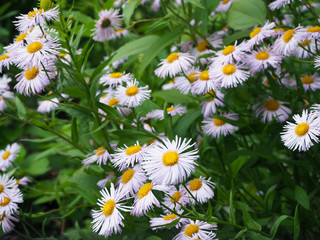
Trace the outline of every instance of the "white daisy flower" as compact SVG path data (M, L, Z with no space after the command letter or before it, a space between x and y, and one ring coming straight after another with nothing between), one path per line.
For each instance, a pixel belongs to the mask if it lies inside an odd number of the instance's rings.
M10 52L16 48L21 47L23 46L25 41L24 41L27 36L29 33L29 31L25 32L20 33L18 36L15 37L14 42L5 47L3 48L7 51Z
M100 166L102 165L100 164L106 165L109 158L110 160L111 158L111 157L109 153L105 148L101 146L102 147L97 148L94 152L86 156L88 157L82 161L82 164L87 165L92 163L96 163Z
M250 72L253 76L254 75L259 72L263 71L269 67L277 68L281 63L282 61L282 56L278 54L269 47L264 49L262 48L258 49L258 51L252 51L250 55L246 55L244 61L250 68Z
M158 65L159 67L154 71L157 76L161 78L165 78L169 75L172 79L176 74L183 72L186 72L194 63L195 62L195 58L188 53L184 53L172 52L167 58L162 60L160 64Z
M273 37L275 38L278 37L282 36L285 32L287 30L284 28L274 28L273 30L274 32L272 36Z
M146 184L142 185L138 192L136 196L131 214L132 215L139 217L147 213L150 209L153 210L153 205L160 207L160 203L159 202L152 192L152 190L164 191L168 188L166 186L156 185L152 183L144 183Z
M214 52L210 45L209 46L209 42L214 48L219 48L222 46L223 42L222 37L218 35L214 34L207 38L207 42L202 39L197 39L197 45L193 51L192 51L191 55L196 57L194 58L198 58L201 64L205 64L208 63L208 58L200 58L199 57L203 55L209 54Z
M161 4L161 0L154 0L151 6L151 8L155 11L159 11Z
M258 106L262 104L256 104L252 107L257 110L256 111L256 117L257 117L262 114L262 119L260 120L264 123L272 121L274 119L279 122L282 122L286 121L291 113L291 110L287 107L282 104L287 104L284 102L278 101L270 97L269 97L267 101L263 104L264 105L260 107Z
M187 191L183 185L179 185L179 189L177 190L178 189L174 186L172 186L166 191L164 192L168 195L166 195L163 200L164 205L168 207L171 210L179 210L181 209L181 205L184 206L186 206L189 202L189 195ZM163 208L164 212L168 214L172 212L167 209L168 208Z
M9 82L11 82L11 78L10 78L6 75L5 74L1 77L0 78L0 91L9 91L10 89Z
M59 16L59 11L57 10L59 6L55 6L57 7L44 11L43 9L39 9L35 8L27 14L22 14L16 18L19 20L13 22L17 28L20 32L25 32L33 27L37 25L41 25L41 26L45 25L47 20L54 20L58 18Z
M209 93L205 95L211 96L211 99L207 101L201 102L202 110L203 111L201 111L204 116L204 117L208 117L216 113L217 111L216 106L224 107L224 103L223 102L224 98L224 94L220 92L222 91L217 90L215 91L209 91Z
M117 186L122 185L123 185L123 189L126 194L126 196L134 196L138 191L142 185L146 182L147 178L145 174L139 164L138 164L131 168L130 168L126 170L122 173L121 177L118 178L116 184Z
M22 194L18 187L14 187L16 188L12 188L10 192L9 190L7 193L0 202L0 212L5 213L7 216L12 214L18 210L18 203L22 203L23 201Z
M173 106L167 108L167 114L170 116L180 115L180 116L186 113L187 111L186 107L185 106L181 106L179 105L175 106L171 105ZM164 118L164 110L152 110L154 111L150 112L148 116L154 118L161 120L165 119Z
M247 48L245 42L241 43L242 44L237 45L237 40L234 45L229 45L225 47L224 48L224 49L217 52L216 51L216 56L211 58L211 60L213 63L214 64L227 64L241 61L242 58L244 54L244 52L242 51L249 50L248 46Z
M305 34L304 34L306 39L319 39L320 37L320 26L311 26L313 27L309 27L305 30Z
M277 9L281 9L280 8L285 6L288 5L294 1L292 0L276 0L268 5L271 10L273 11ZM297 0L299 1L301 0Z
M205 70L198 75L198 79L191 84L191 93L194 94L205 94L209 92L211 90L216 90L218 86L218 83L216 77L215 79L211 71Z
M162 86L162 90L165 90L176 89L176 84L175 86L176 79L174 78L167 83L163 85Z
M124 203L120 203L124 200L124 191L120 185L116 190L112 182L109 192L106 187L100 191L102 198L98 199L98 203L97 203L100 208L99 210L94 210L92 215L93 219L92 223L94 232L98 232L98 234L106 237L112 234L116 234L121 232L121 226L123 227L124 225L122 221L124 217L123 216L120 211L130 212L131 208L130 206L124 206Z
M233 132L238 130L238 127L228 123L218 118L210 118L208 117L204 119L202 128L205 134L206 134L213 137L218 137L221 135L225 136L232 133ZM232 120L236 120L238 119L238 115L234 113L227 113L220 115Z
M314 64L315 68L320 68L320 55L319 55L317 56L316 56L314 60Z
M215 10L215 12L219 13L222 12L227 12L229 9L234 0L221 0L219 4Z
M18 82L15 86L14 88L21 94L29 96L32 95L43 92L46 86L50 84L50 82L49 78L51 79L55 78L56 74L56 68L53 64L45 65L45 71L41 65L39 68L35 67L36 66L26 68L25 70L15 76Z
M0 215L0 224L4 233L7 233L11 231L14 227L15 226L13 222L19 222L19 220L14 214L8 215L4 212L1 214Z
M207 181L205 178L201 177L200 178L196 178L192 180L187 183L187 187L188 189L192 195L190 198L191 202L194 204L196 203L195 199L201 204L206 202L210 199L214 197L214 193L213 190L215 187L215 183L211 182L210 179L210 177Z
M274 42L273 49L274 51L284 55L287 56L289 56L293 54L297 47L298 48L299 47L299 43L303 40L303 34L301 34L301 27L297 27L297 28L288 30Z
M299 47L297 47L294 53L294 55L298 57L300 59L310 58L314 56L316 52L316 44L314 39L310 39L312 40L305 40L299 43Z
M3 201L5 196L10 196L13 187L14 188L16 185L16 180L12 178L9 178L8 175L4 174L2 175L0 175L0 201Z
M115 87L120 84L121 85L126 82L134 80L133 79L133 75L129 73L127 74L120 72L115 72L111 73L107 73L103 76L101 78L99 81L100 84L108 85L112 87Z
M14 94L12 92L8 91L0 91L0 111L4 111L7 107L6 103L7 99L12 99L14 98Z
M184 76L179 76L175 78L175 82L174 84L176 89L177 89L183 94L187 94L190 92L191 88L193 82L197 81L200 73L201 73L199 68L197 68L191 67L189 70L184 73L186 75Z
M189 219L189 223L183 226L180 233L172 239L175 240L182 240L199 239L203 239L207 240L212 239L217 235L211 231L213 231L217 229L217 225L208 224L208 223L198 220L194 221Z
M19 153L21 148L20 147L17 143L12 143L14 144L8 145L6 146L5 150L0 150L0 166L1 170L4 170L12 165L12 162L17 158L18 154Z
M57 103L59 103L59 102L58 98L53 98L49 100L40 101L39 103L39 107L38 107L37 111L41 113L49 113L54 109L58 108L59 107Z
M247 45L251 48L255 45L259 44L260 43L266 38L273 36L274 32L273 28L277 25L274 22L270 23L268 22L270 21L266 21L265 25L262 27L256 27L250 34L250 40L248 40Z
M308 113L307 109L302 111L302 117L297 114L293 116L295 123L287 122L287 125L284 126L284 132L281 133L281 138L285 146L294 151L294 150L303 151L307 151L310 147L314 145L313 141L317 143L319 142L318 136L320 135L320 119L317 114L312 113Z
M303 85L304 90L306 91L310 90L313 91L317 91L315 90L320 89L320 77L316 74L311 75L305 76L301 78L301 81Z
M92 34L95 41L103 42L103 41L112 39L116 37L115 29L120 29L121 27L121 21L122 15L119 14L119 10L117 9L110 9L108 10L103 10L99 12L99 20L97 20L95 26L94 33Z
M98 181L97 184L100 188L105 188L108 181L115 177L115 173L113 172L106 172L108 173L107 177L103 179Z
M3 67L6 67L8 71L9 69L9 67L12 63L13 62L12 57L12 53L10 52L5 52L7 53L2 53L2 55L0 55L0 73L2 73L2 72Z
M189 220L185 218L179 219L179 216L176 216L178 215L171 213L166 214L168 215L160 215L160 217L151 218L150 221L150 225L152 228L152 230L157 230L165 227L167 226L160 226L162 225L166 225L171 223L176 220L180 219L179 220L175 226L177 228L178 228L182 225L187 223L188 221ZM181 211L178 213L180 214L183 212Z
M151 90L149 90L148 86L140 87L138 87L138 83L136 80L132 80L127 82L127 86L126 87L122 86L118 86L115 93L115 97L120 100L119 104L125 106L132 107L136 107L142 104L144 100L149 99L150 97Z
M248 79L249 75L249 73L243 70L242 65L234 64L227 64L221 65L223 64L216 64L218 65L211 66L209 70L210 73L215 80L216 81L220 82L221 86L221 87L228 88L236 87L239 84L241 84ZM207 92L212 89L209 89L205 92Z
M195 170L195 166L198 165L195 161L199 156L198 154L198 150L190 150L195 144L190 144L191 140L182 139L177 136L176 135L175 140L171 141L168 139L163 141L163 144L158 144L150 148L147 153L144 157L142 164L142 168L145 170L151 181L157 184L176 184L181 182L191 175L191 173Z
M126 36L128 34L128 30L126 29L118 29L115 31L116 37L120 38Z
M114 154L111 154L111 161L114 167L116 167L122 170L130 166L134 167L135 163L141 163L145 154L149 151L148 147L144 146L141 146L137 140L137 143L134 145L127 147L129 146L124 145L124 147L116 149Z
M16 185L27 185L32 182L30 178L29 180L29 178L25 176L21 178L16 180Z

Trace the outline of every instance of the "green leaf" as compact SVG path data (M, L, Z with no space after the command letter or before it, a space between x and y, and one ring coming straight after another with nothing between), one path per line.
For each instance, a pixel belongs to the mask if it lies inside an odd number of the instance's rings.
M93 82L97 77L103 73L103 69L112 61L115 55L110 56L107 60L106 60L99 65L99 66L95 68L94 72L92 73L90 78L90 82Z
M153 235L148 237L144 240L161 240L163 239L157 236Z
M133 0L131 1L126 3L123 11L123 18L126 25L128 26L130 22L130 19L133 14L135 9L141 1L142 0Z
M167 102L165 102L164 107L164 115L165 131L165 135L168 136L169 139L172 140L174 139L174 136L172 126L172 117L168 115L167 110Z
M272 238L274 238L282 221L286 219L287 218L289 217L287 215L283 215L279 217L275 222L270 232L272 236Z
M300 226L299 211L299 205L298 203L295 209L294 218L294 240L298 240L299 238L300 230Z
M35 176L41 175L45 173L50 170L50 166L48 158L43 156L43 157L38 154L30 154L29 156L22 161L21 162L20 167L23 172L28 175Z
M201 110L199 109L195 110L190 110L179 119L175 125L175 129L174 129L176 134L182 137L183 136L185 136L187 132L190 127L201 115Z
M235 179L237 175L242 166L243 166L247 159L244 157L239 157L239 158L232 162L230 166L232 173L232 175Z
M296 186L295 191L295 199L297 200L299 204L301 204L304 208L309 209L310 205L310 201L309 197L304 189L299 186Z
M234 207L233 204L233 192L231 189L229 199L229 221L233 223L235 223Z
M202 8L204 9L205 7L201 4L202 3L198 1L200 0L186 0L186 2L188 2L192 4L197 7Z
M240 205L240 207L243 213L243 220L246 227L250 228L261 231L261 225L259 224L255 221L253 219L247 210L244 206Z
M78 129L77 124L77 120L76 118L72 118L71 132L71 136L73 143L77 144L79 140Z
M71 97L80 98L86 97L85 96L85 92L78 87L68 87L70 88L65 88L64 87L63 92Z
M252 27L256 25L263 25L265 21L266 17L267 10L264 1L260 0L239 0L234 2L233 2L228 12L228 20L230 27L231 27L236 30L240 30L245 29Z
M235 42L235 41L245 37L248 37L250 35L251 31L252 30L241 30L243 31L238 31L230 35L226 35L228 36L224 39L224 45L228 45Z
M157 97L162 99L170 103L177 104L184 104L197 102L195 100L187 95L182 94L178 91L180 90L172 89L171 90L167 90L157 91L153 92L152 95L153 97Z
M237 235L232 239L236 240L239 239L243 236L243 234L247 232L247 229L242 229L242 230L237 233Z
M22 119L25 119L26 117L26 110L23 103L21 101L16 95L14 99L16 105L18 117Z
M108 9L108 10L114 6L114 1L116 0L107 0L106 2L105 0L104 9Z
M246 236L247 236L249 237L245 239L256 240L271 240L271 238L263 236L262 234L251 231L247 231L249 232L246 232Z

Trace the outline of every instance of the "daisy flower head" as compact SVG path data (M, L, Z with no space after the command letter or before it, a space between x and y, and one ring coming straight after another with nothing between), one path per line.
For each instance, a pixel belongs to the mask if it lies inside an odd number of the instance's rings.
M19 222L19 219L13 214L7 215L4 211L1 215L0 213L0 224L4 233L7 233L11 231L14 227L15 226L13 222ZM18 213L17 211L16 214Z
M181 106L179 105L175 106L171 105L173 106L167 108L166 110L168 115L171 116L180 115L180 116L186 113L187 111L186 107L185 106ZM163 120L164 118L164 110L154 110L148 115L151 116L153 117L151 118L157 118L155 119Z
M285 102L278 101L270 97L269 97L267 101L260 107L258 106L261 104L256 104L252 107L257 110L256 111L256 117L257 117L262 114L262 119L260 120L264 123L272 121L274 119L279 122L283 122L287 120L292 111L288 107L284 106Z
M7 192L7 193L2 199L0 203L0 211L1 213L5 213L7 216L12 214L16 212L18 209L18 203L22 203L23 201L23 199L21 191L16 187L12 188L11 189L11 190Z
M92 217L93 217L92 226L94 232L98 232L99 235L107 237L113 234L119 233L122 231L121 229L124 225L122 221L124 217L123 216L120 211L129 212L132 208L128 206L125 206L123 202L124 198L124 193L122 188L120 185L116 190L112 182L109 191L106 187L100 191L102 198L98 199L97 205L101 208L98 210L93 210Z
M229 9L234 0L221 0L219 4L215 10L215 12L219 13L220 12L227 12Z
M210 199L214 197L214 193L213 190L215 187L215 183L211 182L210 179L210 177L207 181L205 178L201 177L200 178L196 178L192 180L187 183L187 187L188 189L192 195L193 196L189 196L191 202L194 204L197 202L195 201L199 202L201 204L207 202L209 198Z
M237 40L234 45L230 45L223 47L225 48L221 50L217 52L216 51L216 56L211 58L211 61L215 64L228 64L241 61L242 57L243 57L244 53L243 51L248 50L250 49L244 46L246 46L245 44L241 44L237 45Z
M271 10L273 11L277 9L281 9L280 8L285 6L288 5L294 1L292 0L276 0L274 1L268 5Z
M52 98L52 99L41 101L40 100L39 105L37 111L41 113L49 113L54 109L58 108L59 107L58 105L59 101L58 98Z
M32 182L31 179L26 176L25 176L21 178L16 180L16 185L27 185Z
M198 75L197 80L192 83L191 86L191 93L194 94L205 94L211 90L213 90L217 89L218 82L217 81L213 74L210 70L207 70L203 71Z
M247 45L251 48L255 45L259 44L266 38L273 36L274 32L273 28L277 25L273 22L269 23L268 19L263 27L256 27L250 34L250 40L248 40Z
M109 72L102 76L101 78L99 82L99 83L104 85L108 85L112 87L116 87L118 85L122 85L122 84L133 80L133 75L129 73L115 72L111 73Z
M195 58L188 53L172 52L167 58L162 60L160 64L157 66L159 66L155 71L155 75L161 78L165 78L169 75L172 79L176 74L183 72L186 72L194 63L195 62Z
M135 80L131 80L133 81L128 81L126 87L122 86L118 86L115 93L115 97L120 100L119 104L124 106L131 107L136 107L140 105L145 101L143 100L149 99L150 97L151 90L146 86L142 87L138 87L138 82Z
M238 130L238 127L224 121L218 118L210 118L208 117L204 119L202 128L205 134L206 134L213 137L218 137L221 135L225 136L232 133L233 132ZM226 117L228 119L232 120L236 120L238 119L238 115L234 113L225 113L220 116Z
M10 90L10 88L9 83L11 82L11 78L10 78L6 75L5 74L1 77L0 78L0 91L6 91Z
M209 36L206 41L202 39L198 39L197 41L197 45L193 51L192 50L192 55L196 57L197 58L203 55L210 54L208 53L213 53L213 50L211 46L209 45L211 45L215 48L220 48L222 45L223 44L222 37L218 35L214 34L210 36ZM208 58L200 58L199 60L201 64L205 64L208 62Z
M212 77L216 79L216 81L220 83L220 87L228 88L232 88L238 86L236 85L241 84L248 79L249 75L249 73L243 69L242 65L236 64L219 64L212 66L209 70L212 75ZM205 92L207 92L212 89L209 89Z
M292 55L295 51L298 46L299 48L299 44L303 39L303 33L301 32L301 28L300 26L294 29L290 29L288 30L274 42L273 48L274 50L275 51L282 54L286 56L288 56Z
M126 29L119 29L115 30L116 37L121 38L127 35L128 34L128 30Z
M187 94L190 92L191 88L193 82L197 81L200 73L200 69L198 68L191 67L188 71L185 72L185 76L179 76L175 78L175 82L174 84L175 88L179 90L182 94Z
M136 163L141 163L143 159L143 158L149 150L147 146L141 146L138 141L137 141L135 145L129 146L124 145L124 147L116 149L114 154L111 155L111 161L114 167L116 167L122 170L131 166L133 167Z
M93 39L96 41L103 42L103 41L112 39L116 37L116 34L115 29L120 29L121 27L121 21L122 15L119 14L119 10L117 9L111 9L107 10L103 10L99 12L99 20L96 21L95 27L93 35Z
M12 92L8 91L1 91L0 89L0 111L4 111L7 107L6 103L7 99L12 99L14 98L14 94Z
M0 169L3 170L4 170L12 165L12 162L17 158L18 154L19 153L21 148L20 147L17 143L12 143L14 144L8 145L6 146L5 150L0 150Z
M308 39L299 43L299 47L297 47L294 53L294 55L298 57L300 59L304 59L313 57L316 52L316 44L314 39Z
M301 117L297 114L293 116L295 123L287 122L287 125L284 126L284 132L281 133L281 139L286 147L294 151L294 150L303 151L307 151L310 147L314 145L313 141L317 143L319 142L318 136L320 135L320 119L317 114L313 113L308 113L308 110L303 110Z
M301 78L301 80L303 87L305 91L311 90L312 91L317 91L315 90L320 89L320 77L316 74L312 74L314 75L308 75Z
M176 89L175 83L176 81L176 79L174 78L172 79L167 83L163 85L162 86L162 90L165 90Z
M111 91L108 92L110 93L105 94L100 97L99 102L114 108L115 106L118 111L120 116L126 115L125 116L130 114L132 110L126 107L116 107L119 103L119 101L115 96L115 92ZM102 109L98 109L99 113L106 115L106 114Z
M172 213L169 213L165 215L160 215L160 217L155 217L150 219L150 226L153 227L152 230L156 230L166 227L164 226L160 226L162 225L166 225L171 223L176 220L179 220L175 226L177 228L178 228L182 225L188 222L188 219L184 218L180 219L176 214ZM177 213L182 214L183 211L180 211Z
M2 73L3 66L4 67L8 68L6 69L9 70L9 66L13 63L12 57L12 53L10 52L5 52L4 54L3 52L1 56L0 54L0 73Z
M172 212L167 209L168 208L171 210L179 210L181 209L181 205L184 206L186 206L189 202L189 195L187 191L183 185L179 185L179 186L178 190L175 186L171 186L165 193L168 194L164 197L163 202L166 207L167 205L167 208L163 208L164 212L168 214Z
M212 231L217 230L217 225L213 225L199 220L194 221L189 219L188 220L187 224L182 227L181 231L178 235L173 238L173 240L181 240L200 239L207 239L205 240L213 239L217 235Z
M216 113L217 111L216 106L224 107L223 98L224 100L224 95L221 91L217 90L214 91L208 91L210 92L205 95L210 96L211 96L211 98L210 100L201 102L202 110L203 111L201 111L204 116L204 117L208 117Z
M12 178L9 178L8 175L4 174L2 175L0 175L0 201L3 201L5 196L10 196L10 194L12 190L12 188L16 187L16 180Z
M191 173L195 170L195 166L199 164L194 161L199 157L197 149L188 150L193 147L195 143L190 144L191 140L182 139L177 136L176 135L175 140L171 141L168 139L164 140L162 144L158 144L150 148L147 153L144 157L142 164L143 169L145 170L151 181L157 184L176 184L181 182L191 175Z
M123 185L124 192L125 192L127 196L133 196L139 190L142 185L146 182L147 178L140 165L138 164L131 168L127 169L122 173L121 177L118 178L116 184L117 186L122 185Z
M269 47L265 49L260 49L257 51L252 51L252 53L246 56L244 61L250 68L250 73L253 75L259 72L263 71L269 67L277 68L281 63L282 61L282 56L278 54Z
M107 172L108 176L107 174L107 177L98 181L97 184L101 189L105 188L108 181L117 176L115 174L114 172Z
M81 162L85 165L87 165L92 163L96 163L100 166L102 165L100 164L106 165L109 158L110 159L111 157L109 153L105 148L101 146L92 152L92 153L86 156L88 157Z
M46 86L50 84L50 82L49 78L52 79L56 77L56 68L53 63L54 62L49 62L51 63L47 65L46 64L45 69L41 66L39 67L33 66L25 68L22 72L16 75L16 78L18 82L15 86L14 88L21 94L29 96L32 95L43 92Z

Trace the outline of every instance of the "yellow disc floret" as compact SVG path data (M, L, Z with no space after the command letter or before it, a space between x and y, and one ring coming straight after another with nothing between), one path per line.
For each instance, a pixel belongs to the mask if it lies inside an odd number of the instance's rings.
M119 101L115 98L111 98L108 103L107 105L112 107L119 103Z
M265 104L265 108L270 111L275 111L279 109L280 104L274 99L270 99L268 100L267 100Z
M205 71L201 72L201 74L199 75L199 79L203 81L208 81L209 79L209 71Z
M172 63L178 59L179 58L179 54L176 52L172 53L166 58L166 59L168 63Z
M198 52L202 52L208 49L209 45L206 41L204 41L200 42L197 46L197 48Z
M165 216L162 218L166 221L172 220L176 218L177 216L174 214L170 214Z
M39 73L39 69L37 69L34 65L34 68L33 66L31 70L31 67L27 68L29 69L25 71L25 77L27 80L31 80L35 78Z
M133 169L129 169L125 171L122 175L121 179L122 183L126 184L127 183L131 180L135 172Z
M43 10L42 12L42 9L38 10L35 10L28 13L28 19L30 19L36 16L36 14L39 14L37 13L42 14Z
M176 200L178 202L180 200L181 196L181 192L179 191L175 192L171 197L172 198L171 201L173 204Z
M104 215L108 217L109 216L113 213L115 206L115 201L111 199L110 199L105 202L105 203L102 211Z
M309 129L309 124L304 122L303 123L299 123L295 128L295 132L298 136L302 137L300 136L303 136L308 133Z
M196 72L192 72L194 73L191 73L187 76L189 80L191 80L193 82L197 81L198 77L197 75L199 74Z
M193 234L198 233L199 229L199 227L195 224L189 224L186 228L184 232L186 236L187 235L188 237L192 237Z
M320 32L320 26L314 26L309 28L305 31L310 32Z
M292 38L295 33L295 30L291 29L291 30L286 31L283 36L283 41L286 43L288 43Z
M24 40L27 35L26 33L22 33L16 38L16 42L18 42Z
M123 76L124 75L120 72L114 72L116 73L112 73L108 76L111 78L119 78Z
M178 163L179 158L179 154L175 151L169 151L165 153L164 152L162 159L163 164L166 166L172 166Z
M132 155L142 150L142 147L139 145L136 145L128 147L125 151L126 155Z
M250 34L250 38L252 38L256 36L256 35L260 33L261 29L261 27L258 27L254 29Z
M199 179L194 179L189 183L189 187L191 191L195 191L199 190L202 186L202 181Z
M145 184L139 189L138 194L138 198L141 199L147 195L151 190L153 186L153 184L151 183L147 183Z
M301 80L303 84L310 84L314 83L314 78L310 76L306 76L301 79Z
M38 41L34 42L28 45L27 48L28 53L32 54L42 49L43 48L43 44L40 42L36 42Z
M5 160L10 156L11 152L9 151L7 151L3 154L2 159Z
M2 206L3 207L8 205L10 201L10 198L6 197L5 196L1 202L0 201L0 206Z
M234 72L235 74L236 68L234 65L230 64L226 65L225 65L222 70L225 75L232 75Z
M265 49L264 51L258 52L256 55L256 59L261 60L265 60L269 58L269 54Z
M235 50L235 47L232 45L230 45L226 47L222 50L222 53L223 55L227 55L231 53Z
M223 120L216 118L213 120L214 125L217 126L221 126L225 124L225 122Z
M126 95L130 96L134 96L135 95L139 92L139 88L136 86L130 86L132 87L128 87L125 92L126 94Z
M99 156L105 153L106 151L107 150L103 147L99 147L95 152L95 155Z
M0 61L2 61L6 59L9 59L9 56L6 54L4 54L0 56Z

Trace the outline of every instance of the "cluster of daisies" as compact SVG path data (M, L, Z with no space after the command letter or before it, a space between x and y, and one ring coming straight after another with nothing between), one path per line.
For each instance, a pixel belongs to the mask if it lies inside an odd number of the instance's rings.
M93 210L93 230L97 232L101 235L108 236L112 234L121 232L122 221L124 217L121 212L128 212L132 215L140 217L155 209L154 207L161 208L164 214L159 217L151 218L150 223L152 229L156 230L176 221L176 228L182 227L181 231L174 239L210 239L215 236L216 225L209 224L202 221L193 221L188 218L188 214L184 209L190 204L204 203L214 196L213 188L215 184L208 179L201 177L188 180L197 165L196 161L198 157L198 150L194 149L194 144L191 144L191 140L182 139L177 136L171 141L164 137L140 146L139 142L131 146L117 147L112 155L103 147L99 147L82 162L86 165L94 163L105 165L110 161L114 168L119 170L120 174L115 181L115 187L112 182L110 189L105 188L106 183L118 174L110 172L106 179L99 181L98 185L103 188L101 191L102 198L98 200L99 210ZM163 199L161 201L153 192L162 192ZM133 205L129 201L133 198Z

